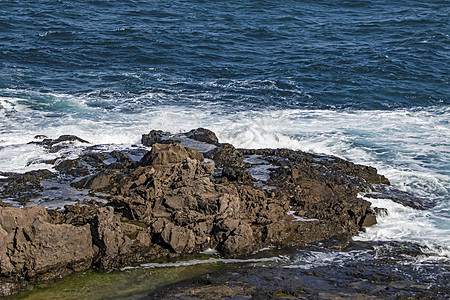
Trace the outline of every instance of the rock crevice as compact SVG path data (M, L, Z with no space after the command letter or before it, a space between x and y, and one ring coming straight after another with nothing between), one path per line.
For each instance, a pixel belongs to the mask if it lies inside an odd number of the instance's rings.
M36 282L60 277L94 266L105 269L119 268L127 264L144 262L163 257L172 257L214 249L226 258L247 255L265 247L299 247L335 236L352 236L377 221L369 202L357 197L358 193L372 191L372 184L388 184L387 178L377 174L376 169L358 165L332 156L323 156L285 149L238 149L228 144L220 144L215 134L206 129L197 129L184 134L173 135L162 131L152 131L142 138L144 145L153 147L135 162L124 152L99 153L92 151L75 160L59 159L55 168L61 176L42 171L28 174L11 174L1 182L4 195L9 199L20 192L27 193L26 188L20 184L14 185L14 178L32 178L36 198L42 190L41 180L53 180L64 175L65 182L75 188L85 190L104 201L94 204L68 205L62 210L47 210L41 206L17 208L5 203L0 204L0 293L7 295L17 292L27 282ZM47 140L41 146L49 148L60 144L65 139ZM86 142L71 135L69 140ZM197 150L183 145L197 145ZM21 200L25 206L30 197Z

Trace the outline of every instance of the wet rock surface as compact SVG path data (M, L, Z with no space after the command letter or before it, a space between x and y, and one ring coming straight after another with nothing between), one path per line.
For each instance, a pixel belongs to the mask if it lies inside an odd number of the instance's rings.
M366 197L377 199L389 199L397 203L420 210L426 210L431 208L435 206L435 203L431 200L427 198L423 197L419 197L408 192L399 190L386 185L374 185L374 191L366 195Z
M4 295L17 292L25 282L42 281L94 266L105 270L164 257L175 257L215 248L224 257L245 256L265 247L295 249L320 240L329 240L336 236L349 238L365 228L376 223L376 213L369 202L358 197L358 193L372 191L372 184L386 185L390 182L373 168L354 164L339 158L283 149L238 149L228 144L220 144L213 132L200 128L186 133L172 134L161 131L152 131L141 138L144 146L152 146L151 150L140 147L123 150L104 151L88 145L76 159L62 157L54 161L54 172L42 170L21 174L0 174L0 204L0 287ZM48 210L41 207L17 208L8 206L25 206L35 199L50 191L60 191L74 202L62 204L58 209ZM61 145L75 142L85 144L85 140L72 136L64 136L54 140L46 139L39 144L51 152Z
M278 299L447 299L450 295L450 289L448 285L448 277L449 267L436 264L413 264L385 257L377 258L369 257L364 261L360 260L356 262L348 261L323 266L282 268L270 266L225 266L217 271L155 289L142 299Z

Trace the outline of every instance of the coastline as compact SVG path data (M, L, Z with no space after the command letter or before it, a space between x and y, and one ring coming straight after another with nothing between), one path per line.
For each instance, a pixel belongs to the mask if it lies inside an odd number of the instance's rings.
M209 1L34 1L3 1L0 16L0 254L0 297L25 300L62 299L155 299L224 298L389 299L450 299L450 91L448 83L449 7L441 1L277 2ZM383 174L391 185L380 183L374 174ZM206 130L184 131L199 127L211 129L219 140Z
M25 282L40 282L88 269L93 266L105 270L111 270L135 263L141 263L164 257L173 258L214 248L225 257L243 257L265 247L297 249L318 241L339 237L338 247L345 247L353 236L364 228L376 223L375 211L370 208L370 203L357 197L358 193L371 191L373 183L390 183L373 168L353 164L339 158L283 149L237 149L229 144L220 144L213 132L201 128L182 134L172 134L160 131L152 131L141 139L144 145L153 147L151 151L140 151L140 161L135 161L125 152L98 153L90 149L77 159L60 159L52 162L58 172L58 177L48 171L38 171L21 174L3 174L4 197L15 195L22 205L44 193L46 187L55 191L62 187L47 183L52 182L86 190L92 201L65 206L63 210L46 210L39 206L15 208L5 202L1 210L4 244L2 252L3 295L12 294L22 289ZM77 136L62 136L56 140L44 139L36 143L51 152L74 143L88 143ZM52 253L50 260L45 257Z

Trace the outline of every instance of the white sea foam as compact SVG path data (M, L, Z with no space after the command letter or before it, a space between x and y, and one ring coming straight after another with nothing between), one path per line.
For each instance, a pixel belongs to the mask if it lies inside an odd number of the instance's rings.
M157 268L180 267L190 266L202 264L208 264L219 263L232 264L255 263L273 262L277 262L282 259L279 257L267 257L269 258L247 259L235 259L215 258L211 258L204 260L195 259L191 260L175 262L171 263L150 263L142 264L138 267L126 267L120 270L126 270L139 268L150 269Z
M214 249L209 248L207 249L200 253L203 253L201 254L212 255L218 255L219 253L218 251Z
M365 198L370 201L374 207L385 208L388 210L388 215L383 217L378 217L378 224L371 227L367 228L365 233L361 233L355 240L374 241L406 241L415 243L424 246L425 251L432 255L428 258L434 260L436 256L450 261L450 230L447 218L447 223L437 224L436 214L438 216L442 206L438 206L430 210L418 210L399 204L387 199L375 199ZM420 258L426 261L427 257Z
M291 258L287 258L280 263L285 263L284 267L287 268L310 269L310 268L320 266L343 266L350 261L354 261L359 259L364 260L370 257L369 250L357 250L348 252L336 251L327 252L317 251L302 251L298 253L295 257Z
M41 159L50 159L56 156L37 146L27 144L39 133L54 139L63 134L74 134L95 144L121 144L127 146L140 143L141 135L153 129L160 129L174 133L187 131L194 128L205 127L214 131L222 142L228 142L238 147L257 148L287 148L335 155L359 163L377 167L380 173L386 175L395 187L432 200L441 205L439 209L435 209L424 212L412 212L405 208L385 204L394 211L378 225L368 230L372 238L391 238L409 240L412 236L423 245L447 246L448 242L449 215L441 212L449 210L450 171L450 107L437 107L383 111L317 110L295 109L249 111L223 110L223 107L201 106L197 108L161 105L127 113L120 110L90 105L86 98L55 94L31 95L39 99L36 103L16 95L0 98L0 171L22 172L26 170L44 168L50 165L33 164ZM403 229L394 224L403 224ZM413 229L410 224L417 224Z

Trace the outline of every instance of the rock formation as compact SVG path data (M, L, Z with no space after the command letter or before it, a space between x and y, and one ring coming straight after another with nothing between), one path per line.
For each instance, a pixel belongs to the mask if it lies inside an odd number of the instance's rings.
M0 179L0 197L5 203L0 204L0 295L10 295L21 289L26 282L36 282L57 278L94 266L107 270L162 257L172 257L214 249L224 256L229 257L248 255L264 247L296 248L335 236L351 236L366 227L376 223L375 214L369 203L356 195L361 192L370 192L373 184L389 184L388 180L373 168L354 164L336 157L319 155L284 149L237 149L229 144L220 144L215 134L208 130L200 128L183 134L172 134L161 131L152 131L142 137L143 145L153 147L141 155L139 160L133 159L129 151L100 152L90 147L77 159L60 159L53 161L56 172L36 171L23 174L2 174L7 179ZM101 198L103 202L85 202L75 205L67 205L61 210L47 210L41 206L18 208L9 206L6 202L27 206L28 200L42 196L44 182L65 185L88 192L97 199ZM81 143L87 142L71 135L54 140L46 139L40 145L52 151L74 141Z

